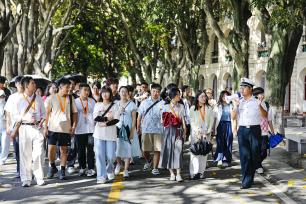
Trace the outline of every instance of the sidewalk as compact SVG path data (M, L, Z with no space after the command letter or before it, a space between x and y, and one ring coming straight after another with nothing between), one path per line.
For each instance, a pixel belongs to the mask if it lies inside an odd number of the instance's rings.
M263 175L255 175L256 178L260 177L266 181L262 181L271 191L279 196L286 203L290 203L294 202L301 203L306 203L306 158L302 158L295 152L287 152L284 143L280 143L276 148L270 150L270 155L264 160L263 165L265 171ZM236 139L234 142L234 148L238 150L238 143ZM235 152L235 156L239 157L239 153Z

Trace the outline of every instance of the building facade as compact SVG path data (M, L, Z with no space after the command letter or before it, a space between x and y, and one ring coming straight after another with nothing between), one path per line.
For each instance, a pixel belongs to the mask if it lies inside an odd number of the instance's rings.
M218 40L214 34L210 30L210 44L207 50L205 60L205 64L201 66L199 77L199 89L212 88L214 91L215 98L218 98L220 92L226 88L230 88L233 87L233 73L234 63L226 49ZM249 78L258 86L265 88L267 97L269 94L269 85L266 79L267 71L267 64L269 55L268 50L271 40L270 36L264 34L261 23L257 17L253 16L248 22L250 29L249 56ZM292 114L293 113L301 114L306 112L306 36L304 27L304 33L297 50L295 62L291 80L286 90L286 94L284 110ZM227 35L229 29L230 23L223 27L223 29Z

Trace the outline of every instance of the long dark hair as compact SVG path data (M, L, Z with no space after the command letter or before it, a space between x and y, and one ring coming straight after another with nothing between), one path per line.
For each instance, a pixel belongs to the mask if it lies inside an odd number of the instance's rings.
M217 103L217 105L223 105L223 98L226 93L229 97L231 95L230 92L226 91L228 90L225 90L221 91L221 92L219 96L219 99Z
M171 89L167 90L167 96L165 100L165 104L170 104L171 100L176 97L179 92L180 94L180 90L176 87L172 87Z
M104 102L103 101L102 93L108 92L110 95L109 101L112 102L113 100L113 96L111 88L107 86L103 86L101 90L100 99L99 103L100 102Z
M204 92L206 91L198 91L194 99L194 102L195 110L199 110L199 107L200 109L198 102L199 104L199 100L198 99L201 94L204 93L206 97L205 104L206 106L210 106L208 102L208 98L206 93Z

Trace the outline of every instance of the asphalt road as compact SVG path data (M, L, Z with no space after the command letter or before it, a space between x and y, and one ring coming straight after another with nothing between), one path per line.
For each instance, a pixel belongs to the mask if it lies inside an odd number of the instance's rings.
M21 187L19 179L14 178L15 161L11 158L2 168L0 179L0 204L15 203L37 203L41 204L48 203L105 203L109 202L120 203L170 203L174 204L183 203L224 203L228 204L233 203L298 203L303 203L304 200L295 199L297 194L288 195L284 194L274 182L262 176L256 176L254 186L250 189L240 190L240 166L239 161L236 157L231 167L224 169L220 169L213 164L210 159L209 166L205 174L205 179L199 180L189 180L188 168L189 158L188 151L184 152L184 166L183 173L184 181L180 183L169 181L169 173L165 170L161 170L160 176L154 176L149 172L143 172L142 169L144 161L142 159L135 161L135 165L131 166L130 174L130 178L124 180L121 175L117 176L113 183L101 184L96 184L96 178L80 177L76 174L68 176L68 180L62 181L55 179L46 179L47 185L43 186L36 186L34 181L32 186L28 188ZM236 156L238 150L234 150Z

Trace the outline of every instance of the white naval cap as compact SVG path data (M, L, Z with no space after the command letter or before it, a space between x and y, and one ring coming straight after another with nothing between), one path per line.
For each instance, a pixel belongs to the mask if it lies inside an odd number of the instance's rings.
M247 78L241 78L241 81L240 86L248 86L252 88L255 84L249 79Z

